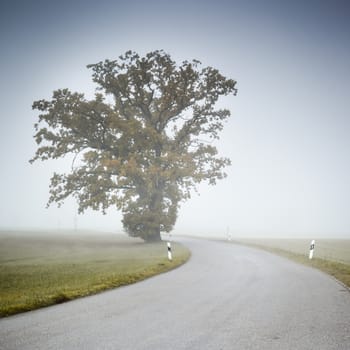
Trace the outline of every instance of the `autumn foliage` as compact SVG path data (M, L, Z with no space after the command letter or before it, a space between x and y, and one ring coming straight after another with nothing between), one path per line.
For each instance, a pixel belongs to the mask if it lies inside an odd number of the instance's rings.
M92 70L93 81L98 85L94 100L87 100L82 93L74 93L66 89L54 91L51 101L40 100L33 103L33 109L40 111L35 137L38 148L32 161L60 158L70 153L75 154L75 161L69 174L54 174L51 180L49 204L56 202L60 204L69 196L74 196L79 204L79 213L89 208L105 211L109 206L114 206L123 213L123 226L130 236L140 237L147 241L160 240L160 232L171 232L176 221L179 204L190 197L191 190L200 182L205 180L212 184L226 176L223 170L230 163L229 159L218 157L216 148L208 141L218 138L224 122L230 115L229 110L214 108L221 95L236 94L235 81L224 77L217 70L210 67L201 68L201 63L195 60L178 65L164 51L153 51L141 58L137 53L129 51L117 60L108 60L87 66Z

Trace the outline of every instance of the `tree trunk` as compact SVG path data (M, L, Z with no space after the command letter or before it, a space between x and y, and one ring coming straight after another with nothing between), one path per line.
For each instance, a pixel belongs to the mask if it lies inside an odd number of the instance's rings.
M161 240L160 230L162 217L162 211L161 206L162 208L163 194L163 183L158 180L158 176L156 176L154 182L155 180L154 187L155 189L153 194L151 197L150 205L149 207L153 214L155 214L154 222L148 234L145 238L145 242L160 242Z
M156 231L150 235L147 235L147 236L142 239L144 239L146 243L153 243L162 241L160 233L160 229L157 231Z

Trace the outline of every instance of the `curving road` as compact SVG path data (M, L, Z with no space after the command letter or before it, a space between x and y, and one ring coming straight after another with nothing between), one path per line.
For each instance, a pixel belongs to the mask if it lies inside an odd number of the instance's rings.
M192 258L187 264L173 271L133 285L52 307L0 320L0 349L46 349L92 349L155 350L182 349L219 350L223 349L296 350L305 349L330 350L335 349L350 350L350 292L330 277L316 270L302 266L266 252L238 245L203 240L181 239L192 251Z

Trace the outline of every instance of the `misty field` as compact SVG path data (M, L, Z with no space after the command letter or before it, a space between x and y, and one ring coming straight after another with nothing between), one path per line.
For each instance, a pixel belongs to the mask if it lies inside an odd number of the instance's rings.
M316 239L314 251L313 259L309 261L309 252L311 239L238 239L234 242L253 246L259 248L281 255L298 262L313 267L317 268L331 275L349 287L350 287L350 239Z
M132 239L122 235L100 234L77 235L69 232L59 233L0 232L0 316L5 316L42 307L51 305L112 288L136 282L159 273L167 271L183 263L189 258L190 252L180 244L172 243L173 262L167 260L167 247L165 242L146 244L137 239Z
M344 263L350 265L350 240L342 239L316 239L315 247L314 252L314 257ZM280 249L288 251L299 254L309 255L309 250L311 239L240 239L239 242L258 245L267 247Z

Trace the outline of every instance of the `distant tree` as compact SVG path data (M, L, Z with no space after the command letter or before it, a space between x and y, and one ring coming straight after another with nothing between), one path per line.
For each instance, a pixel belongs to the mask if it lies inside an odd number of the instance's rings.
M40 111L39 122L35 125L36 133L34 137L39 147L31 161L54 159L75 153L75 161L69 174L54 174L51 179L49 204L56 202L60 205L70 195L77 199L80 214L87 208L105 211L109 206L114 206L123 213L123 225L129 236L140 237L146 241L156 241L161 239L160 232L171 232L175 223L180 202L190 198L190 190L205 179L212 185L226 176L222 169L231 163L229 159L218 157L216 148L207 141L211 139L218 139L218 134L223 128L223 123L230 115L229 110L213 108L221 95L236 94L235 81L224 77L215 69L208 67L200 69L201 63L195 60L178 65L164 51L153 51L142 57L134 52L128 51L117 60L108 60L87 66L93 71L93 81L98 84L97 92L92 100L85 99L84 94L74 93L66 89L55 90L51 101L41 100L33 102L33 109Z

